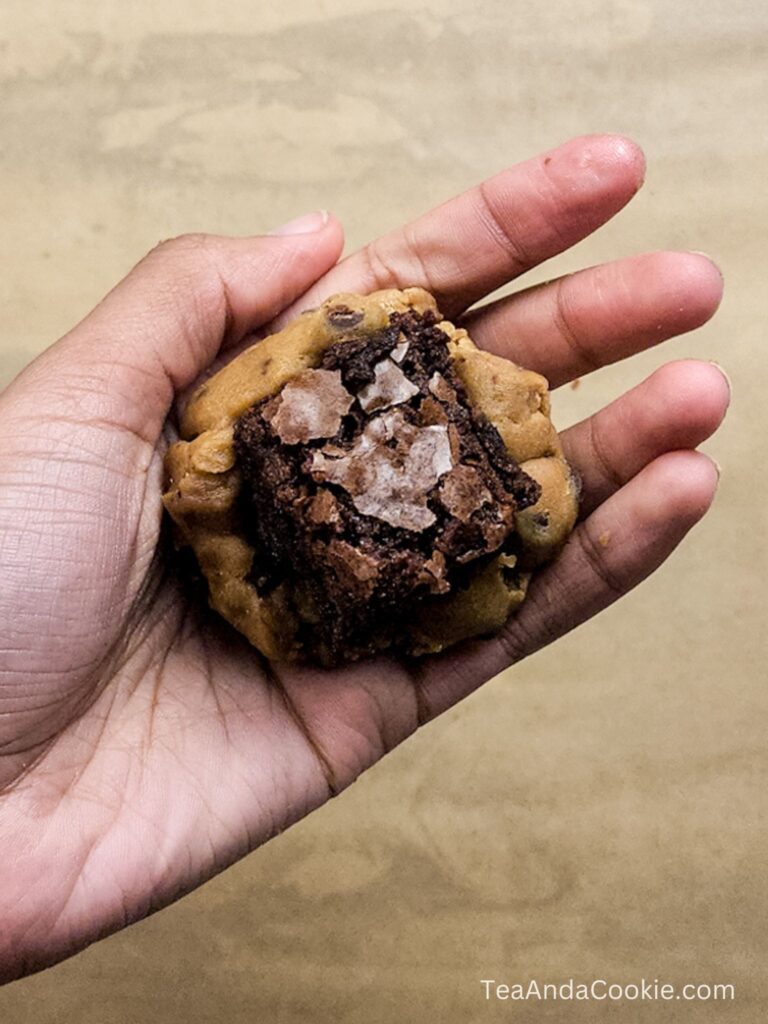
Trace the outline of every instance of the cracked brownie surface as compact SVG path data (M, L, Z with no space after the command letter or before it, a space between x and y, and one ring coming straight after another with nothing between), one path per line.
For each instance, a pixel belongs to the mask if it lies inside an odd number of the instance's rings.
M180 437L167 451L164 503L175 524L177 544L190 546L208 583L210 604L270 659L305 658L333 665L391 647L413 655L438 651L462 639L497 631L524 598L531 573L557 553L575 523L578 489L550 420L546 380L503 359L477 349L465 331L441 319L434 299L420 288L337 295L244 351L198 389L182 415Z
M408 646L406 623L417 603L429 595L443 595L468 584L468 567L505 547L514 548L515 513L536 503L542 489L511 457L494 426L470 402L450 359L447 336L438 326L434 312L393 313L387 326L374 334L338 341L325 351L318 367L306 370L242 415L234 428L235 455L243 477L241 500L244 529L259 554L249 575L263 594L288 579L301 620L303 644L326 662L342 661L376 651L386 642Z

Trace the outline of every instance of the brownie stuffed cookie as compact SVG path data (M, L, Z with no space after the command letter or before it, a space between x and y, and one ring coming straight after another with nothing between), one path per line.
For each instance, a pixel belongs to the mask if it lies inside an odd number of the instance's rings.
M330 666L390 649L409 656L437 652L463 639L494 633L524 599L532 571L555 556L574 526L579 491L549 417L547 383L542 376L476 348L466 332L441 319L434 299L419 287L366 295L339 294L243 352L196 390L182 417L180 437L167 451L165 507L176 524L177 544L190 546L207 581L210 604L270 660L306 659Z

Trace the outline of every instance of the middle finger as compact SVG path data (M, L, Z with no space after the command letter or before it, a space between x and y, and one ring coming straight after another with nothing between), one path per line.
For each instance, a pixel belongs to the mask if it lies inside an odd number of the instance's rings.
M544 154L511 167L396 230L359 249L333 268L295 305L278 318L277 326L336 292L367 292L384 288L424 287L433 294L444 317L454 318L495 289L588 236L620 210L641 187L645 161L639 147L621 135L595 135L576 138Z

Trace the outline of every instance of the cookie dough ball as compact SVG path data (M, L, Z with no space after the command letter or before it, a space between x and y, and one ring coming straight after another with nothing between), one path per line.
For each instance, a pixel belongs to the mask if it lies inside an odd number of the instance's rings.
M524 598L531 570L555 556L575 524L578 491L550 420L546 380L475 347L466 332L441 319L433 298L421 289L334 296L281 331L246 350L200 388L186 408L179 441L167 451L165 506L177 525L179 542L190 545L208 582L211 605L272 660L305 657L329 666L391 648L407 654L434 653L460 640L497 631Z

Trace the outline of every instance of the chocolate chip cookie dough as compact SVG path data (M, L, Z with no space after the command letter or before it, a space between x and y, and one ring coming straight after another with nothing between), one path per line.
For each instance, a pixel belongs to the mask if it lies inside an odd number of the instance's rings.
M182 417L181 438L167 451L165 505L177 526L178 542L191 546L208 584L210 604L271 660L308 658L329 666L391 648L414 655L438 651L460 640L496 632L524 598L532 570L556 555L575 523L578 490L549 417L548 387L543 377L475 347L466 332L441 319L433 297L419 288L335 296L274 335L254 344L199 388Z

